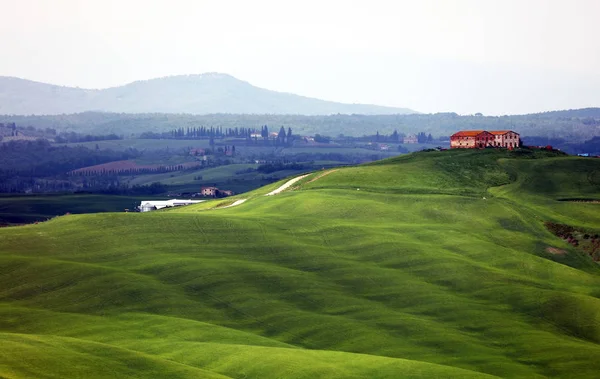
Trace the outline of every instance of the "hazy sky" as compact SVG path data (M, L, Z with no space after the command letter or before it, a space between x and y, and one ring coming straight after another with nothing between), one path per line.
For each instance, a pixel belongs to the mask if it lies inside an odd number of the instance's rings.
M96 88L115 86L138 80L171 75L216 72L227 73L261 87L330 100L407 107L424 112L454 111L460 113L508 114L596 106L600 106L600 0L472 0L354 1L323 0L281 1L126 0L0 0L0 74L63 85Z

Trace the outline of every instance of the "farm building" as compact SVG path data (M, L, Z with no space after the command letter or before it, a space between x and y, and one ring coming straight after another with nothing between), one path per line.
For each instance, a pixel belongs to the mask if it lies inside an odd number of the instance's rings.
M211 197L224 197L231 196L235 193L234 192L230 190L220 190L219 188L215 187L202 187L200 193L202 196Z
M200 193L204 196L216 196L218 189L217 187L202 187Z
M139 208L140 212L147 212L153 210L164 209L162 208L181 206L199 203L205 200L184 200L173 199L161 201L155 200L141 201Z
M490 133L494 135L495 139L494 140L494 147L514 148L520 146L520 138L519 134L513 131L507 130L501 131L490 131Z
M451 143L451 148L478 148L493 147L514 148L520 146L520 139L518 133L511 131L494 131L490 132L482 130L475 130L471 131L460 131L452 135L450 139Z

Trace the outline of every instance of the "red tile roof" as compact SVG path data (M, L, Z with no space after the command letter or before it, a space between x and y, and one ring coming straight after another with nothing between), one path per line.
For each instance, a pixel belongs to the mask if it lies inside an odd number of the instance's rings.
M483 130L475 130L473 131L460 131L452 135L452 137L475 137L481 134L487 132Z

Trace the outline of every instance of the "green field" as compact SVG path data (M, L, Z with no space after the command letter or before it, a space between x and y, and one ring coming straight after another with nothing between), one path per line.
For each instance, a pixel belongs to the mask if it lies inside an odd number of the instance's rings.
M147 213L114 213L62 216L40 224L0 229L0 377L15 378L467 378L597 378L600 367L600 267L588 255L545 230L544 221L559 222L600 232L600 204L557 200L572 199L600 199L600 160L545 155L523 156L505 151L455 151L421 152L364 165L315 172L279 196L263 196L285 181L245 194L186 207ZM235 208L217 209L237 199L248 200Z

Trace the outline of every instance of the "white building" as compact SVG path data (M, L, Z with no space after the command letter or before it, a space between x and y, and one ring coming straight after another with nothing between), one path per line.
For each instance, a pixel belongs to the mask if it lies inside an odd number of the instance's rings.
M184 200L172 199L170 200L155 200L141 201L139 208L140 212L147 212L153 210L164 209L162 208L181 206L200 203L206 200Z

